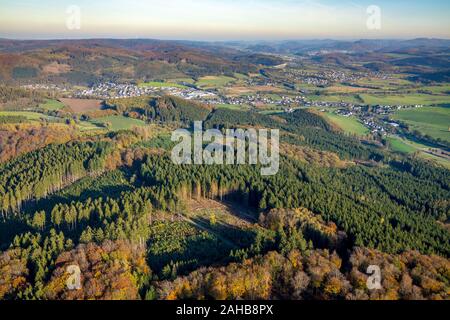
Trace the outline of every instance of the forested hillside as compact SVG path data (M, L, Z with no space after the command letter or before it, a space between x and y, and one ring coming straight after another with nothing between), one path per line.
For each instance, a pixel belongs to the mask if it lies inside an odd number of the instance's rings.
M161 128L161 134L140 128L104 134L76 135L54 133L52 127L33 128L49 135L47 140L38 142L28 126L15 127L25 141L10 139L2 143L0 171L0 250L0 299L370 299L447 299L450 280L450 236L448 225L450 210L450 171L413 157L399 156L386 149L336 131L319 115L303 110L278 116L211 108L172 97L120 100L106 104L121 114L144 119ZM260 176L260 165L175 165L170 159L170 139L166 126L175 124L189 128L194 120L205 120L205 126L222 129L235 127L280 128L283 146L279 173L274 176ZM366 287L367 265L379 265L383 275L383 290L371 291ZM65 287L67 265L79 265L82 272L82 290L70 291Z
M121 113L155 122L170 123L180 123L187 125L194 121L203 121L209 114L212 109L203 104L174 97L168 96L161 97L143 97L131 99L116 99L112 101L107 101L106 106L115 110Z

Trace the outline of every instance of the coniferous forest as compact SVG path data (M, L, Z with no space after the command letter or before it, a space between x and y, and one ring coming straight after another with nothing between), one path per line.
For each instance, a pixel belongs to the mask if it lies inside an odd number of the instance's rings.
M318 114L305 110L273 116L250 112L211 108L177 98L150 98L119 101L107 108L124 116L142 119L147 126L112 132L76 133L73 128L63 133L47 124L21 130L22 124L16 124L22 139L1 140L0 159L0 299L307 299L448 299L450 280L450 236L448 225L450 210L450 170L419 158L393 153L388 148L339 131ZM279 173L273 176L261 176L260 165L175 165L171 159L170 127L183 127L190 130L195 120L205 120L205 128L272 128L281 130L281 160ZM81 270L82 290L67 290L67 267L76 264ZM374 291L367 287L369 265L379 266L382 277L382 288ZM38 142L31 130L46 131L48 138Z

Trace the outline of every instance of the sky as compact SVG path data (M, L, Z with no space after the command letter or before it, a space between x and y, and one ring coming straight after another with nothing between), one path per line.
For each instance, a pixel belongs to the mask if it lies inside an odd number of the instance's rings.
M0 0L0 38L35 39L109 38L142 38L192 40L257 40L326 39L416 38L421 37L450 38L450 1L446 0L361 0L221 0L48 0Z

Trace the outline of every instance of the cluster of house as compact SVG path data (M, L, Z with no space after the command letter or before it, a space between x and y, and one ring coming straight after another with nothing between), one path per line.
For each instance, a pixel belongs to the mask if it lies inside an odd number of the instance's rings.
M74 93L74 96L81 98L86 97L101 99L110 99L129 98L162 93L180 97L191 100L192 99L198 99L200 100L208 98L213 98L217 95L213 93L192 88L187 88L152 86L138 86L134 84L119 84L112 82L106 82L98 84L87 89L79 90Z
M319 101L305 101L303 105L306 107L325 108L341 108L352 109L356 107L356 105L352 103L342 101L340 102Z
M310 85L320 87L328 86L334 83L344 83L353 84L364 78L375 78L385 80L389 79L389 75L383 73L377 72L348 72L332 70L323 70L315 72L306 71L299 68L300 69L294 68L289 69L285 72L285 76L293 80L298 81Z
M354 116L360 119L364 125L370 129L372 133L379 133L385 135L389 132L396 128L400 127L400 123L391 120L388 115L397 110L405 109L418 108L422 108L424 105L393 105L395 106L387 105L363 106L355 105L349 108L336 110L336 114L346 117L350 117Z
M273 96L267 95L258 94L254 95L250 95L233 97L222 97L219 103L234 105L248 105L252 106L269 105L284 107L298 106L302 104L306 101L304 96Z
M62 92L66 92L70 90L69 88L64 86L53 84L29 84L27 85L22 85L21 88L31 90L45 90Z
M153 91L149 88L141 87L131 84L117 84L113 82L105 82L93 86L87 89L79 90L73 94L77 97L94 97L100 99L106 99L123 98L136 97L149 94Z
M356 82L362 78L367 77L367 74L361 73L350 73L339 71L321 71L313 73L307 71L296 69L290 69L287 73L288 76L295 80L306 84L320 87L327 86L333 83L339 82L340 83L345 82L347 83L352 82Z

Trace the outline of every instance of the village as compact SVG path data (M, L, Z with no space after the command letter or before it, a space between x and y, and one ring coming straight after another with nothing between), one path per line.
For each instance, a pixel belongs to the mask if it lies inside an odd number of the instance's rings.
M421 108L424 106L420 105L389 105L361 106L354 105L350 107L343 109L339 109L334 112L337 114L346 117L357 117L364 125L370 129L373 134L378 133L384 135L390 132L395 132L395 129L400 127L400 123L391 120L389 115L398 110L404 109Z

